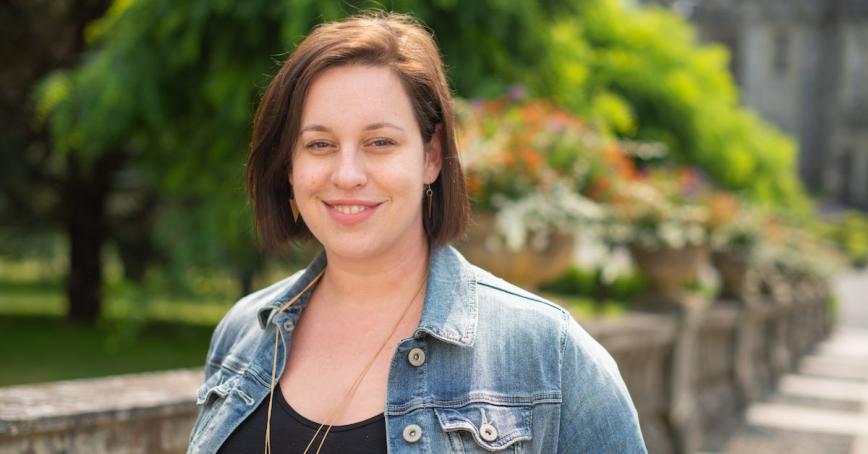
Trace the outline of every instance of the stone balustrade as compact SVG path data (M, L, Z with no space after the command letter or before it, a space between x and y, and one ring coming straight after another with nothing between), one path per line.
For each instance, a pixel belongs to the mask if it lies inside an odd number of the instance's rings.
M829 290L823 282L813 281L795 282L788 280L777 283L777 288L738 301L720 300L712 302L689 296L681 304L681 309L664 312L632 312L622 318L605 321L589 320L581 324L614 355L636 405L649 453L684 453L719 450L738 423L742 413L749 403L765 396L782 375L794 369L796 362L829 334L832 324Z
M679 309L662 312L631 312L620 318L583 320L582 325L610 351L617 361L638 410L649 453L686 453L719 447L737 423L748 403L765 395L781 375L793 369L795 361L828 335L831 326L829 290L821 283L808 281L787 286L739 301L709 301L695 295L684 300ZM195 415L194 393L202 378L201 369L194 369L0 388L0 453L169 453L184 452Z

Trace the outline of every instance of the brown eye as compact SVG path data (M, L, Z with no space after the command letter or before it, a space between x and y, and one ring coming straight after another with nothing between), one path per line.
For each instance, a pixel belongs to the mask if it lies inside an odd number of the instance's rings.
M377 147L386 147L395 145L396 143L394 140L386 138L380 138L372 141L372 145L376 146Z
M327 142L323 141L314 141L309 143L304 147L312 150L316 150L328 148L331 145Z

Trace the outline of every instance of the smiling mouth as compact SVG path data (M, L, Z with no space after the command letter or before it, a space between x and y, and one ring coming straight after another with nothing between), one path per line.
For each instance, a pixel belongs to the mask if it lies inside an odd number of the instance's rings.
M341 203L330 203L323 201L326 206L344 215L352 215L359 214L374 208L378 207L381 203Z
M343 214L355 214L359 213L368 209L370 207L359 205L331 205L332 208Z

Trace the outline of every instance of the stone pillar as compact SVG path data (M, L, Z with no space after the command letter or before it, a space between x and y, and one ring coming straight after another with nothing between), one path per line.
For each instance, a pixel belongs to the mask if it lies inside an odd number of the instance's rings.
M669 395L670 365L678 322L676 317L671 314L656 314L632 312L616 319L594 319L582 323L589 333L605 347L616 361L637 410L643 435L649 453L671 453L675 451L673 436L668 419L669 409Z
M686 295L681 302L681 307L675 345L672 358L670 407L669 420L674 436L676 452L681 453L692 453L697 451L702 443L701 421L696 398L697 394L695 385L698 331L702 325L701 320L708 302L698 295Z
M763 395L762 382L756 366L756 353L762 348L764 331L763 327L766 317L766 311L761 307L762 301L753 296L745 298L739 317L736 339L736 345L734 354L735 368L735 378L740 399L740 405L745 409L750 402L758 399Z

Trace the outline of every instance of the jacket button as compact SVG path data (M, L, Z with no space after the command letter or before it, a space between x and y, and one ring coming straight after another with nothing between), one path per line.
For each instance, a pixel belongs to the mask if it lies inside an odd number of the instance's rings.
M410 443L414 443L418 441L421 437L422 431L421 427L415 424L410 424L405 427L403 431L403 437L406 442Z
M411 365L415 367L419 367L423 365L425 361L425 352L420 348L413 348L408 355L408 360Z
M288 320L284 322L283 327L285 331L291 331L293 330L295 325L294 324L291 320Z
M480 428L480 434L482 439L486 441L491 442L497 439L497 432L496 428L492 425L488 423L483 423Z

